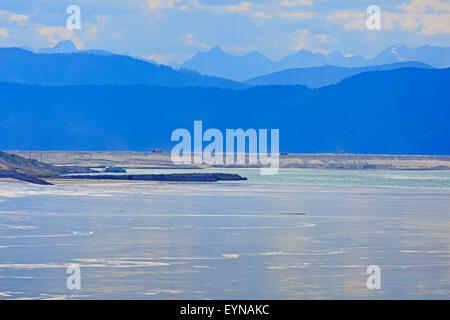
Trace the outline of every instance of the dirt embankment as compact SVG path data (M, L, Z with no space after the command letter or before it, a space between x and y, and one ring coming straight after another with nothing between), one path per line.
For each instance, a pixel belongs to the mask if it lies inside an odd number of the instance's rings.
M16 154L11 154L0 151L0 178L6 178L19 180L36 184L47 185L52 184L42 179L45 178L57 178L66 180L71 179L105 180L132 181L160 181L183 182L211 182L237 180L247 180L236 174L212 173L197 173L175 174L130 175L91 175L69 176L64 176L64 174L73 173L94 173L89 167L69 166L56 166L37 161L36 159L27 159Z
M16 154L13 154L0 151L0 178L8 178L37 184L48 185L52 184L42 179L58 177L63 174L72 173L86 173L93 172L90 168L74 166L56 166L41 162L35 159L27 159Z

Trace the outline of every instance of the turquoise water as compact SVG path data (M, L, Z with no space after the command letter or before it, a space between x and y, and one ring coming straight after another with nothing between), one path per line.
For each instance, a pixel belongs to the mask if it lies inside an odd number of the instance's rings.
M262 176L259 169L249 169L215 168L212 169L127 169L127 174L160 174L181 173L204 172L214 172L235 173L248 178L247 183L268 184L285 184L308 185L341 186L372 186L397 187L450 188L450 170L426 170L335 170L299 169L280 169L277 175Z

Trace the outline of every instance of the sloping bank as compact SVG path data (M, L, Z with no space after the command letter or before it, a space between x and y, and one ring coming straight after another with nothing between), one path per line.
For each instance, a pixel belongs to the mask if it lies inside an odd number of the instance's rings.
M48 185L52 184L42 179L52 178L65 179L113 180L156 181L191 182L211 182L224 181L247 180L247 179L236 174L214 173L197 173L175 174L130 175L68 175L66 174L96 173L89 168L73 166L55 166L38 161L34 159L29 159L13 154L6 153L0 151L0 178L6 178L19 180L35 184Z

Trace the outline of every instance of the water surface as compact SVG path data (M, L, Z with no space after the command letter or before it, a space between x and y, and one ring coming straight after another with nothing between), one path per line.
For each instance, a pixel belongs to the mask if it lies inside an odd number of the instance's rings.
M389 298L450 298L450 190L448 186L449 172L408 171L398 172L354 171L282 170L279 177L260 177L258 169L231 170L248 177L249 181L214 183L77 183L53 186L42 186L14 183L0 183L0 298L19 299L25 298L46 299L60 298L175 299L246 299ZM81 290L66 289L66 267L75 263L81 267ZM382 290L369 290L366 285L368 265L377 265L381 268Z

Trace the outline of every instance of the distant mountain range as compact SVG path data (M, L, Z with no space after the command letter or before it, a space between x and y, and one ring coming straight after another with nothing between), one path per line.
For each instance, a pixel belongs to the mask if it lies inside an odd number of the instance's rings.
M31 145L34 150L151 150L154 146L169 151L176 144L169 141L173 130L179 128L192 130L193 120L202 120L204 128L217 128L223 131L227 128L280 128L280 151L313 153L320 152L376 153L405 154L450 154L450 80L450 69L433 69L404 68L388 71L365 72L343 80L337 84L313 90L303 86L262 86L239 90L212 88L98 85L94 86L35 86L6 83L0 83L0 149L28 149ZM84 66L85 61L81 61L74 72Z
M151 85L173 87L197 86L229 88L243 88L243 84L231 80L210 76L204 76L194 71L182 70L175 70L170 67L156 64L126 56L96 50L66 53L36 53L19 48L0 48L0 81L41 85L100 85L104 84L125 85ZM74 48L66 42L54 50L58 51L70 51Z
M174 87L213 87L242 89L250 86L267 85L304 85L314 88L336 83L343 79L363 72L413 67L418 68L432 68L432 66L421 62L406 62L364 67L352 67L326 66L288 69L276 72L270 73L274 63L269 59L256 52L241 57L228 55L219 48L215 48L208 53L199 54L196 59L201 63L209 61L207 57L212 52L216 57L220 57L221 63L213 63L200 67L213 69L215 74L219 74L224 65L233 65L237 68L227 68L227 77L233 73L240 73L239 78L244 78L246 73L256 74L260 72L270 72L240 83L224 78L202 75L196 71L185 69L176 70L170 67L157 64L142 58L116 54L102 50L80 50L68 39L50 48L45 48L35 52L19 48L0 48L0 81L37 85L151 85ZM301 51L296 56L286 57L281 63L289 65L289 60L297 59L301 56L308 56L307 51ZM377 61L388 61L386 54L382 54ZM316 58L321 55L313 54Z
M351 68L347 67L325 66L306 68L299 68L289 69L261 76L245 81L244 83L251 86L272 85L305 85L311 88L317 88L337 83L344 79L360 73L374 71L384 71L405 68L417 68L432 69L433 67L427 64L419 62L405 62L403 63L388 64L365 67L357 67Z
M24 47L21 48L35 53L44 53L48 54L63 53L82 53L100 55L115 55L117 54L106 50L79 50L76 46L72 41L68 40L64 40L59 42L55 45L51 47L39 49L40 50L34 51L32 48ZM131 55L125 52L119 55L127 56L143 61L150 62L155 64L159 64L154 60Z
M415 48L411 48L398 44L390 47L371 59L360 56L345 56L341 53L336 51L326 55L321 53L315 53L305 50L301 50L294 54L283 58L279 61L275 62L255 51L245 55L241 56L227 54L220 47L214 47L210 51L198 53L191 59L182 64L181 68L194 70L207 75L213 75L239 81L243 81L266 74L293 68L308 68L329 65L347 67L359 67L415 61L422 62L438 68L450 67L450 47L428 46L428 45Z
M260 53L255 51L242 56L231 55L226 53L219 47L215 47L210 50L211 51L198 53L191 59L185 62L181 65L181 69L186 69L195 70L203 74L212 74L216 75L221 74L222 77L239 81L243 81L256 76L268 73L273 72L276 64L271 60Z
M65 41L61 41L56 44L55 46L47 48L43 48L39 50L38 49L38 53L73 53L78 52L80 51L71 40L65 40Z

